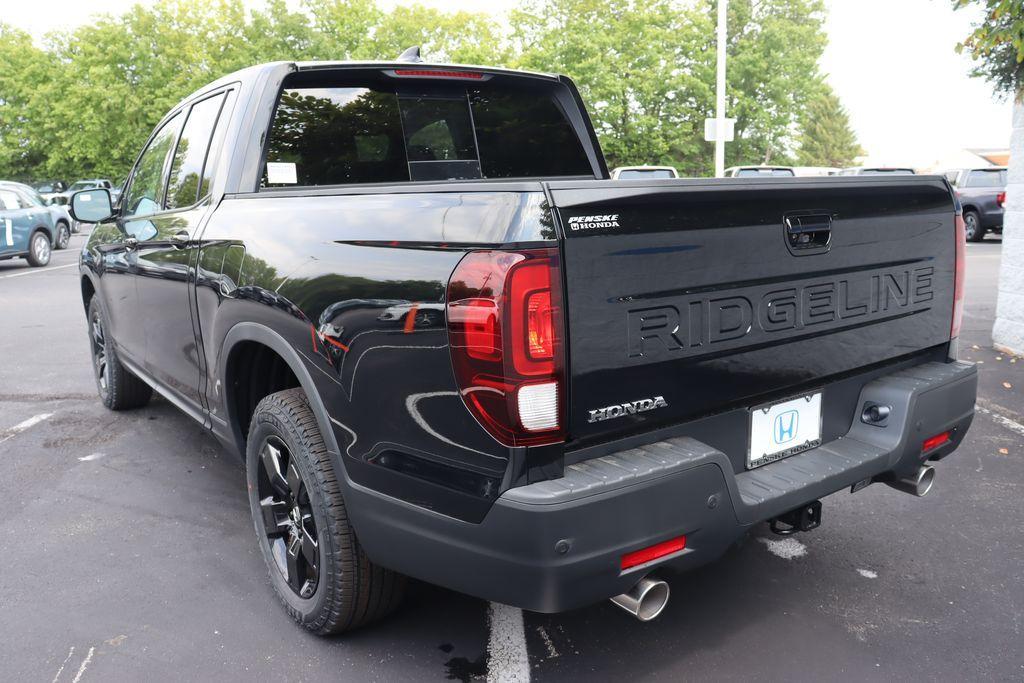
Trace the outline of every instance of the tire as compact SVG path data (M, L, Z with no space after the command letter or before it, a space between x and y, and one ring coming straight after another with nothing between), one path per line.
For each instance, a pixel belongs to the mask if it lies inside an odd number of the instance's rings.
M266 563L272 587L292 618L306 629L318 635L336 634L355 629L391 613L399 604L404 593L406 577L371 563L360 545L348 517L339 482L313 414L303 390L298 388L271 394L260 401L251 419L246 456L247 477L251 510L259 547Z
M92 362L98 392L102 402L108 409L116 411L128 410L142 407L148 404L152 396L152 388L132 373L119 362L116 351L109 335L105 314L97 296L93 296L88 305L88 330Z
M36 267L46 266L50 261L52 249L50 240L46 233L41 230L36 230L31 236L29 240L29 248L28 255L25 257L31 267Z
M963 216L964 218L966 238L968 242L979 242L983 240L985 235L985 230L981 225L980 217L978 213L974 211L966 211Z
M67 248L69 243L71 234L70 228L65 222L59 222L56 227L57 235L54 245L54 249L59 250L63 250Z
M71 231L73 234L77 234L81 232L81 225L82 224L77 221L72 221Z

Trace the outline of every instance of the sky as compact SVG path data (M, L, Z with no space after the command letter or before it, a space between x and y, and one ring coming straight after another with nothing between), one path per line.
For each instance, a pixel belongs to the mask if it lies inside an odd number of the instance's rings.
M968 11L953 12L951 0L824 0L829 11L826 26L829 42L820 66L850 114L851 123L871 165L910 165L923 168L953 164L959 150L975 148L1007 148L1011 131L1011 104L996 101L987 82L969 77L970 59L955 53L955 44L969 33L972 16ZM4 2L0 20L23 29L40 39L47 31L75 28L97 13L121 13L137 0L48 0L43 11L32 3ZM482 11L480 0L418 0L422 4L442 9ZM488 0L486 10L500 15L517 4L516 0ZM383 6L414 3L406 0L380 0ZM245 0L256 6L260 0Z

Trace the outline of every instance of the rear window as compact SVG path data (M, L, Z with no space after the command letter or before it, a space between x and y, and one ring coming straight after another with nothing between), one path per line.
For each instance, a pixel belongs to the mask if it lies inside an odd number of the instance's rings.
M738 170L736 177L794 177L794 172L790 169L753 168L747 168Z
M262 184L266 187L305 186L440 180L521 178L594 175L582 144L551 93L533 88L487 83L466 85L443 82L388 83L368 80L363 82L319 87L287 87L281 92L268 143Z
M911 169L901 169L896 168L892 169L863 169L860 174L863 175L913 175L916 173Z
M1006 185L1007 177L1007 170L999 169L1001 170L975 170L970 172L965 187L982 187L1001 188Z
M666 169L633 169L629 170L624 170L619 173L618 179L669 179L677 177L672 172Z

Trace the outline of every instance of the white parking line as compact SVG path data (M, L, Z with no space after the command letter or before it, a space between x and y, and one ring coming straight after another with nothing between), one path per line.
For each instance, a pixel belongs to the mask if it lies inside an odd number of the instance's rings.
M1003 408L984 399L979 399L975 407L977 412L987 415L996 423L1024 437L1024 425L1007 417L1000 413L1013 413Z
M75 649L74 646L71 646L68 654L64 661L61 665L53 679L52 683L57 683L68 662L73 655Z
M79 683L94 655L95 647L90 647L86 657L83 661L72 683Z
M77 266L77 262L74 263L49 267L35 268L7 275L0 276L0 279L6 279L49 272L55 270Z
M0 445L18 434L47 419L53 415L53 413L44 413L29 418L5 431L0 439Z
M490 631L487 652L487 683L528 683L530 679L530 670L522 611L517 608L497 603L489 603Z

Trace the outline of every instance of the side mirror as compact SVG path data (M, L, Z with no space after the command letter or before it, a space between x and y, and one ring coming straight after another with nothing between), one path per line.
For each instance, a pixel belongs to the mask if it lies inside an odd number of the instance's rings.
M72 196L69 209L73 220L85 223L97 223L107 220L113 216L112 202L109 190L100 188L76 192Z

